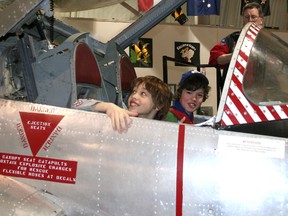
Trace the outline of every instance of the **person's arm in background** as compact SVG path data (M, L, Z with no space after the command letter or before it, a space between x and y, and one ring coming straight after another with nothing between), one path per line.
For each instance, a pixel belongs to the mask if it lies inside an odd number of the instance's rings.
M236 31L232 33L224 38L210 50L210 53L209 64L214 65L221 65L219 66L223 69L225 66L226 65L230 63L233 53L235 46L239 37L240 33L239 31Z
M210 51L209 64L214 65L219 65L223 67L227 64L229 64L232 57L232 53L228 53L229 51L229 49L225 42L223 41L224 39L223 40L214 46Z
M105 113L110 117L112 125L113 130L117 130L119 132L125 132L131 125L132 120L131 120L130 116L138 117L138 113L132 112L122 108L112 103L99 101L91 99L78 99L74 104L73 108L90 111L102 112Z
M228 53L230 54L224 54L220 55L217 59L218 64L221 65L229 64L231 60L232 56L232 53Z

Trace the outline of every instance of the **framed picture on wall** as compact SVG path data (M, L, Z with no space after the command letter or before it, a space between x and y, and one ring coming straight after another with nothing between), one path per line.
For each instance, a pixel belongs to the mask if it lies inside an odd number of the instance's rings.
M152 68L153 66L153 52L152 54L153 48L152 39L150 38L140 38L136 43L132 44L129 48L129 52L130 60L134 66L135 67L141 67Z
M173 95L173 97L176 91L176 84L168 84L169 87L171 92Z
M172 94L172 100L170 105L173 106L174 96L176 92L176 84L168 84L169 87Z
M179 63L175 62L175 66L192 66L190 64L194 64L192 65L196 66L200 65L200 43L181 42L175 42L175 59L176 59L190 63L189 64L186 65Z

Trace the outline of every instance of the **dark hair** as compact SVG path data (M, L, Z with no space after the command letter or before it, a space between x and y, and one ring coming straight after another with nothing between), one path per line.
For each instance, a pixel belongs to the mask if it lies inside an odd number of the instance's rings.
M158 119L162 119L167 113L169 109L171 104L172 96L169 86L163 82L163 81L158 78L154 76L145 76L143 77L139 77L134 80L131 84L131 88L137 87L141 84L144 84L147 91L151 94L153 102L155 105L159 110L155 117Z
M245 4L242 9L242 13L241 13L243 17L245 11L248 9L251 9L256 8L258 10L259 16L259 17L263 18L264 14L263 13L262 7L259 3L255 2L252 2Z
M175 100L179 100L182 94L184 88L185 89L190 91L194 91L198 89L203 88L204 89L204 93L203 102L208 98L208 94L211 88L208 83L207 79L202 76L198 76L198 75L193 74L191 75L181 82L180 83L178 88L174 96L174 97Z

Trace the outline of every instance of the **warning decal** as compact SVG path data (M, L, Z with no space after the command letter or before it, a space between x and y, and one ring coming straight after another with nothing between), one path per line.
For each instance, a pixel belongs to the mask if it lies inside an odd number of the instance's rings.
M42 180L57 182L72 184L75 184L76 181L77 163L76 161L61 160L49 158L39 157L26 156L14 154L0 153L0 174L8 176L19 177Z
M55 133L53 137L57 136L61 130L61 128L57 126L64 116L62 115L57 115L38 113L19 112L29 145L30 143L30 148L32 152L33 156L36 156L39 151L53 131ZM48 145L46 145L45 149L46 151L51 144L51 141L49 141Z

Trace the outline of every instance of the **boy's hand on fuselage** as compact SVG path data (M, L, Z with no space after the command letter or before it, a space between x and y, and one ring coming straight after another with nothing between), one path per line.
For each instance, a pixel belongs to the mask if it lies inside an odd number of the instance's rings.
M118 105L113 104L109 104L109 106L106 112L106 113L111 119L112 126L113 130L117 130L119 133L126 132L127 130L131 125L132 121L130 117L130 116L137 117L138 115L138 113L126 110L117 106Z
M184 123L186 119L185 115L180 121L180 123Z
M112 125L113 130L117 130L119 133L124 132L128 131L127 130L131 125L132 119L131 121L130 116L135 117L139 116L138 115L138 113L126 110L112 103L106 102L97 102L93 107L94 110L97 111L104 112L110 117Z

